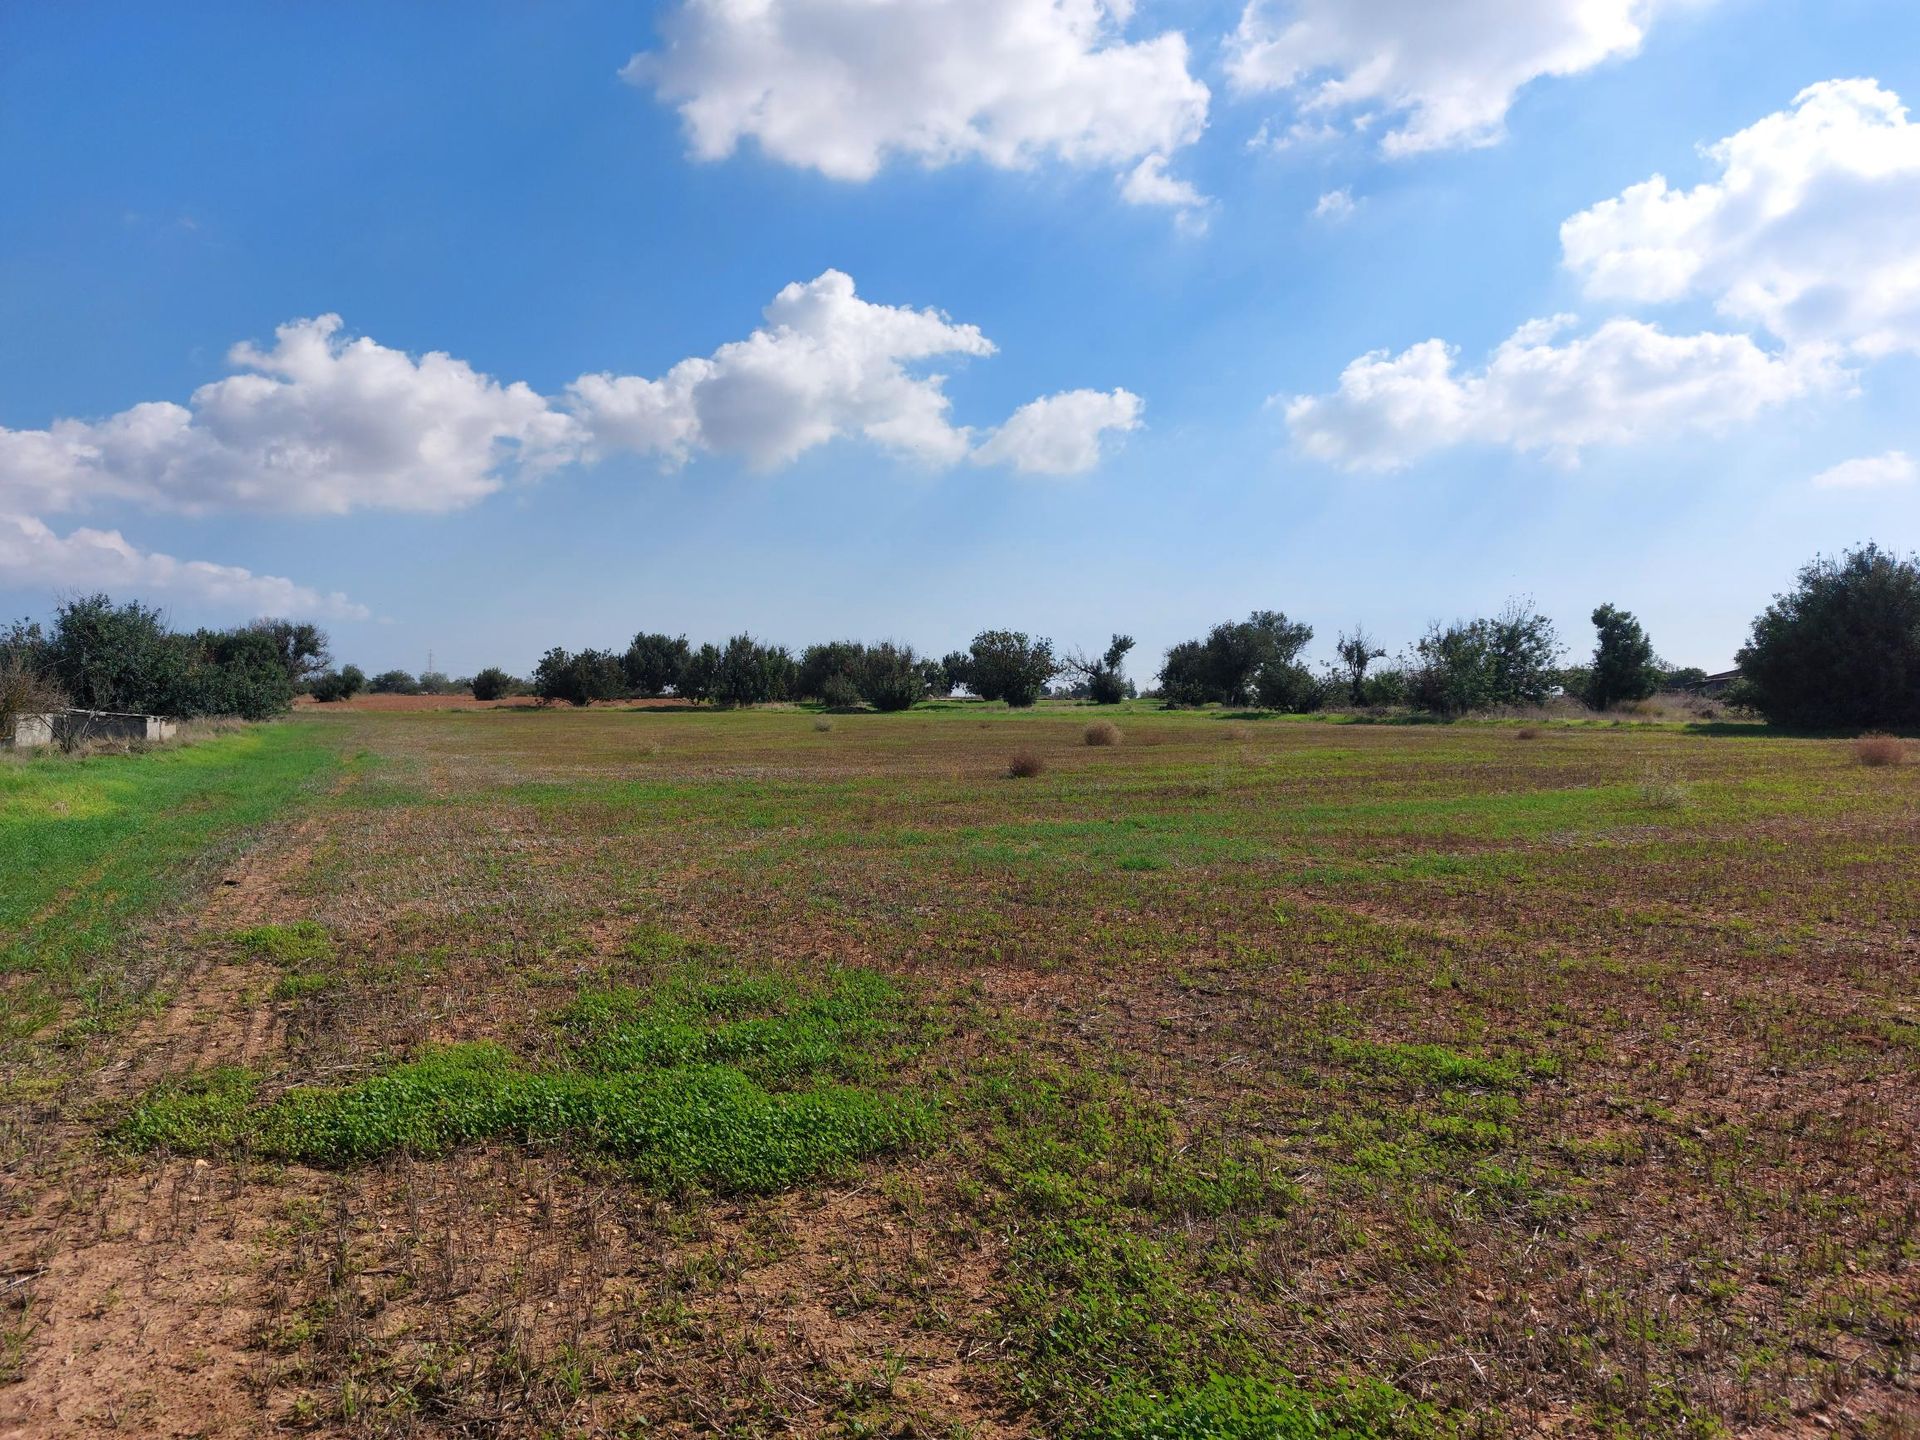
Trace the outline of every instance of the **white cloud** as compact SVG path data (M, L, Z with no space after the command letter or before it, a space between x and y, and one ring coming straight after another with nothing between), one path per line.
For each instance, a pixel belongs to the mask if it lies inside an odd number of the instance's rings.
M595 449L628 449L678 463L697 449L739 456L762 468L776 467L836 438L856 435L925 464L954 464L971 448L968 430L950 424L943 376L908 369L941 356L990 356L996 349L975 326L954 323L940 312L874 304L858 297L852 277L831 269L811 282L787 285L764 311L766 324L746 339L722 346L708 359L683 360L660 381L605 375L583 377L568 389L569 407Z
M1659 175L1568 220L1562 228L1564 258L1592 295L1641 302L1665 302L1695 295L1710 296L1723 314L1760 325L1789 343L1834 342L1868 356L1920 351L1920 131L1897 96L1869 79L1816 84L1797 97L1791 110L1771 115L1706 151L1719 176L1688 191L1673 190Z
M220 509L340 514L365 508L436 512L460 508L500 488L503 471L516 463L542 468L568 456L575 442L572 422L523 384L502 385L437 351L416 359L368 339L342 340L339 316L327 315L280 326L272 350L236 345L228 357L238 373L195 390L188 405L147 402L100 421L61 419L46 430L0 430L0 501L35 510L67 510L98 499L125 499L192 512Z
M255 574L242 568L201 561L180 561L168 555L136 549L120 532L81 528L61 537L35 517L0 513L0 575L13 588L102 589L177 597L238 615L272 615L357 620L369 618L369 611L338 592L325 594L278 577Z
M1910 485L1920 478L1920 464L1904 452L1895 450L1880 456L1854 459L1835 466L1815 476L1812 483L1823 488L1863 489Z
M1103 437L1110 432L1122 433L1140 428L1144 401L1122 388L1109 392L1082 389L1040 398L1021 407L973 453L977 464L1004 464L1021 473L1053 475L1081 474L1096 468L1103 455Z
M1189 182L1168 174L1166 158L1153 154L1145 158L1121 181L1122 196L1129 204L1170 208L1181 212L1181 220L1190 229L1204 231L1206 227L1206 212L1211 202Z
M447 511L475 504L512 478L622 451L654 457L671 468L701 454L731 456L770 470L838 438L860 439L923 465L956 466L975 448L972 431L952 422L944 375L928 367L934 360L991 356L996 348L978 329L933 310L871 303L859 297L850 276L831 269L809 282L787 285L764 310L764 325L706 356L684 359L660 377L584 374L551 400L522 383L502 384L441 353L414 358L366 339L343 341L334 315L282 325L270 352L239 344L229 355L239 373L197 389L188 405L150 401L99 421L62 419L41 430L0 430L0 507L19 514L67 511L119 501L196 513L224 510L341 514L363 509Z
M1016 170L1047 160L1088 167L1128 169L1153 156L1166 157L1197 140L1206 122L1210 91L1188 71L1188 42L1177 30L1138 40L1124 38L1134 0L682 0L663 20L664 48L634 56L621 75L679 109L694 156L708 161L729 157L748 139L774 160L848 181L867 181L896 155L933 167L968 159Z
M1319 199L1312 213L1312 218L1333 225L1341 224L1352 218L1358 207L1350 189L1344 188L1323 194Z
M1359 111L1364 118L1386 114L1399 122L1382 137L1388 156L1487 145L1503 138L1506 116L1519 91L1536 78L1577 74L1638 50L1656 13L1704 0L1382 0L1248 0L1226 56L1230 81L1240 93L1295 91L1306 114Z
M1355 470L1394 470L1447 447L1465 444L1501 445L1573 463L1588 446L1621 444L1688 431L1725 429L1796 398L1846 382L1830 353L1814 350L1771 355L1745 336L1710 333L1675 337L1642 322L1615 318L1587 337L1554 343L1573 319L1562 317L1523 325L1478 373L1458 373L1454 350L1436 338L1395 356L1380 350L1350 363L1332 395L1292 398L1285 409L1295 442L1309 455Z

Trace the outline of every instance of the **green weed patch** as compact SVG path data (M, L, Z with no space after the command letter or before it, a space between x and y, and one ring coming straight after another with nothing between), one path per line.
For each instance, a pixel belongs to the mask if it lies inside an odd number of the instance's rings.
M668 1188L760 1192L777 1190L918 1140L933 1128L932 1107L833 1078L878 1071L877 1049L899 1026L899 994L876 976L846 973L818 993L762 976L666 986L656 995L616 990L585 997L560 1018L567 1052L554 1068L530 1069L498 1045L452 1045L350 1086L299 1088L257 1105L255 1076L226 1070L164 1088L137 1106L118 1129L119 1138L136 1147L202 1152L242 1147L266 1158L344 1166L402 1152L431 1156L487 1138L573 1144L617 1160L641 1180Z

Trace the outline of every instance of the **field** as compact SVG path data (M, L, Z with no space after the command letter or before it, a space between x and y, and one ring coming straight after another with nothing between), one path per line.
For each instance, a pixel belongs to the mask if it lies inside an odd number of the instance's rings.
M1342 724L1122 709L1117 744L1085 744L1090 710L946 705L893 716L657 709L327 710L161 754L1 764L0 1435L1073 1436L1102 1440L1427 1436L1920 1436L1920 765L1863 767L1844 742L1783 738L1752 726Z

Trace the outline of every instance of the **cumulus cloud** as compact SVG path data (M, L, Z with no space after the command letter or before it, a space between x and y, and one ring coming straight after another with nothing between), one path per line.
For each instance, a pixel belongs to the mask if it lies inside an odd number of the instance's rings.
M339 593L322 593L286 579L204 561L180 561L171 556L137 549L118 531L80 528L61 537L36 517L0 513L0 572L10 586L64 589L101 589L173 596L236 614L364 620L370 612Z
M1834 466L1814 477L1813 484L1821 488L1870 489L1910 485L1920 478L1920 464L1904 452L1895 450L1879 456L1853 459Z
M1389 115L1397 123L1383 135L1382 150L1392 156L1497 143L1518 91L1540 77L1573 75L1637 51L1657 13L1706 0L1409 0L1248 0L1226 56L1230 82L1239 93L1293 92L1304 113L1358 112L1362 119Z
M24 509L60 511L102 499L124 499L187 511L244 510L340 514L363 508L432 512L458 509L498 489L508 466L546 467L568 457L575 443L572 421L523 384L501 385L463 362L436 351L418 359L365 338L344 340L338 315L283 324L268 351L243 343L228 354L238 373L198 388L187 405L147 402L100 421L61 419L45 430L0 430L0 499Z
M1799 397L1846 383L1831 354L1816 349L1772 355L1745 336L1708 333L1677 337L1635 320L1614 319L1587 337L1556 341L1574 321L1565 316L1524 326L1498 348L1483 371L1461 373L1455 350L1436 338L1396 355L1379 350L1348 365L1335 393L1286 401L1286 417L1296 443L1308 455L1355 470L1396 470L1439 450L1463 444L1500 445L1576 464L1582 450L1689 431L1725 429Z
M1167 157L1197 139L1206 122L1210 92L1188 69L1188 42L1177 30L1135 40L1125 38L1134 0L682 0L662 20L663 48L634 56L621 75L677 108L696 158L723 160L749 140L777 161L848 181L868 181L894 156L937 167L970 158L1014 170L1045 161L1112 169L1134 168L1150 157ZM1167 204L1143 185L1128 190L1140 203Z
M1341 224L1352 218L1358 207L1350 189L1343 188L1320 195L1311 217L1329 225Z
M699 450L739 456L764 469L790 462L809 449L843 436L859 436L910 459L947 466L967 456L970 432L950 423L943 376L911 368L943 356L990 356L996 349L975 326L958 324L936 311L875 304L858 297L852 277L831 269L812 281L787 285L764 311L766 323L746 339L721 346L711 357L684 360L660 380L604 375L583 377L568 388L567 405L595 451L626 449L677 463Z
M1897 95L1870 80L1836 80L1813 86L1798 95L1791 110L1776 113L1705 151L1718 176L1690 190L1675 190L1659 175L1568 220L1561 230L1565 260L1594 296L1646 303L1708 295L1723 314L1762 326L1790 344L1838 342L1865 356L1920 351L1920 132Z
M973 453L976 464L1003 464L1022 473L1052 475L1082 474L1095 468L1102 458L1104 437L1110 433L1123 433L1140 428L1144 404L1140 397L1121 388L1108 392L1081 389L1038 399L1021 407Z
M1182 223L1190 230L1203 232L1206 228L1206 212L1212 203L1190 182L1168 174L1166 157L1154 155L1144 159L1121 181L1121 194L1129 204L1169 208L1179 211Z

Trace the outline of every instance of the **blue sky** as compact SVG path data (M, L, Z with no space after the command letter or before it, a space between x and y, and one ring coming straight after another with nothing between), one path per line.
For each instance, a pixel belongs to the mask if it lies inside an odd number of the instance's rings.
M1143 681L1169 643L1259 606L1315 624L1321 654L1356 620L1397 648L1426 625L1531 594L1581 650L1597 602L1630 607L1674 662L1727 665L1751 617L1807 557L1869 538L1910 550L1920 521L1920 273L1920 133L1899 106L1920 97L1920 8L1899 0L1463 0L1438 31L1416 0L1263 0L1227 4L1100 0L771 0L775 45L741 26L741 0L614 5L63 5L20 0L0 20L0 614L45 614L56 595L100 588L165 604L180 623L229 623L268 609L319 614L342 657L371 668L526 669L548 644L618 646L641 627L717 639L743 628L775 641L897 637L939 653L994 625L1093 649L1128 630ZM341 323L276 341L276 327L331 314Z

